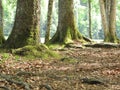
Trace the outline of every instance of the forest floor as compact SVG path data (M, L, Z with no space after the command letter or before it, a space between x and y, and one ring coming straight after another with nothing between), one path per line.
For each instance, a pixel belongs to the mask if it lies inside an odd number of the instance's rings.
M15 56L9 53L0 53L0 58L1 62L0 67L0 90L120 90L120 48L65 48L67 49L59 50L55 50L55 52L61 54L61 59L51 58L44 60L37 58L33 60L29 58L27 61L24 57Z

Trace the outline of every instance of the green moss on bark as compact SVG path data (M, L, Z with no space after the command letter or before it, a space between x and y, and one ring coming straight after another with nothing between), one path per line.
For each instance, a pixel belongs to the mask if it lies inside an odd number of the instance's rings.
M91 42L91 40L90 39L83 36L78 30L73 28L74 27L69 27L67 28L66 28L65 32L60 31L62 32L58 31L57 31L55 35L53 37L49 42L48 44L47 42L47 45L52 44L63 44L74 43L74 41L77 41L83 43ZM61 34L63 36L60 36L60 32Z
M118 36L113 36L109 33L108 33L104 40L104 42L110 42L115 43L119 43L120 41L117 37Z
M9 37L4 45L5 48L18 48L23 47L27 45L38 45L40 41L39 38L40 40L39 34L40 36L39 32L40 28L39 30L40 19L39 21L40 17L39 19L40 15L40 9L39 4L40 6L40 1L38 0L25 0L24 2L20 0L17 1L17 6L15 20L13 29ZM22 8L24 9L21 9Z
M55 43L63 44L74 43L74 41L78 41L82 42L80 41L85 42L89 40L87 39L81 35L77 28L77 26L75 20L73 9L73 0L60 0L59 3L59 20L58 24L57 31L53 37L50 41L50 43L54 44Z
M0 28L0 45L2 45L5 41L5 39L3 35L3 30L1 26Z

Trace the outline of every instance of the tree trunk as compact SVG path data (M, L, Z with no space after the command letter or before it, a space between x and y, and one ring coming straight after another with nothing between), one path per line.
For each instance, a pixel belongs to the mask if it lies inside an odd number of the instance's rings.
M92 31L91 22L91 0L88 0L89 12L89 36L91 40L92 38L92 32L91 29Z
M73 42L73 40L77 40L78 42L78 40L85 41L83 38L83 37L79 32L76 26L74 15L73 10L73 0L59 0L59 14L58 19L59 17L58 22L58 24L57 31L50 41L52 43L64 43L64 44Z
M2 4L2 0L0 0L0 45L4 43L5 41L3 33L3 9Z
M109 27L109 31L111 36L111 42L115 42L115 44L118 40L117 41L116 30L116 0L111 0L111 6L110 11L111 9L110 14L110 20L109 25L110 23Z
M39 44L40 40L39 33L40 24L39 26L40 18L40 5L39 7L40 3L39 3L40 1L38 0L18 0L17 3L17 7L15 19L14 26L12 31L4 46L4 47L9 48L17 48L22 47L26 45L35 45Z
M49 0L48 8L47 21L47 28L45 36L45 43L47 43L49 41L50 37L50 29L52 17L52 13L53 5L53 0Z
M109 31L108 27L108 23L107 19L106 10L105 5L106 7L104 0L99 0L100 6L101 16L102 20L102 24L104 31L104 38L105 36L104 41L108 41Z
M104 37L105 35L104 41L107 42L111 42L115 43L119 42L119 41L116 35L116 0L99 0L100 4L101 15L103 28L104 30Z

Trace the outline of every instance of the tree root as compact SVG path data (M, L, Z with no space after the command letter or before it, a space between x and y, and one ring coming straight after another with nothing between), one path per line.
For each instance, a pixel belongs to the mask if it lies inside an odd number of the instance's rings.
M15 75L20 76L37 76L38 74L31 72L26 72L20 71Z
M21 81L22 80L16 81L18 80L14 80L12 79L16 77L17 79L17 76L13 76L2 74L0 74L0 77L5 79L7 81L11 83L13 83L19 85L24 86L25 90L30 90L30 85L25 82ZM5 89L8 90L10 89ZM4 88L5 88L5 87L4 86Z
M88 42L92 42L92 40L91 39L84 36L83 35L83 39Z
M4 86L0 86L0 88L4 89L5 90L12 90L9 88Z
M46 84L42 85L40 85L40 89L45 88L48 90L53 90L51 86Z
M87 47L100 48L120 48L120 44L110 43L97 43L95 44L89 44L83 45Z

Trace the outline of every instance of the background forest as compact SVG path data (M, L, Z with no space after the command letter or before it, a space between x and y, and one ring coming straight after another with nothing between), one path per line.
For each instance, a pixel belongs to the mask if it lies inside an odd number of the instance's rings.
M120 90L120 0L0 0L0 17L0 90L61 90ZM43 44L44 40L46 42ZM40 41L41 38L42 44ZM96 42L101 41L103 42Z
M89 26L89 22L88 9L89 11L88 5L88 1L86 0L74 0L74 12L76 19L77 23L77 27L78 27L80 32L84 35L88 37L89 37L89 31L88 33ZM93 39L102 39L104 38L103 31L101 23L101 17L100 13L99 0L91 0L91 6L92 6L91 10L92 18L91 16L92 22L92 35ZM4 34L7 38L8 37L12 29L14 22L15 13L16 9L16 0L3 0L4 17ZM47 20L48 1L49 0L41 0L41 20L40 18L41 37L43 38L45 35ZM58 0L56 0L54 1L52 17L51 32L51 37L53 36L57 28L58 22ZM117 35L120 39L120 19L119 21L120 17L120 1L118 0L117 1L117 8L116 25L116 29Z

